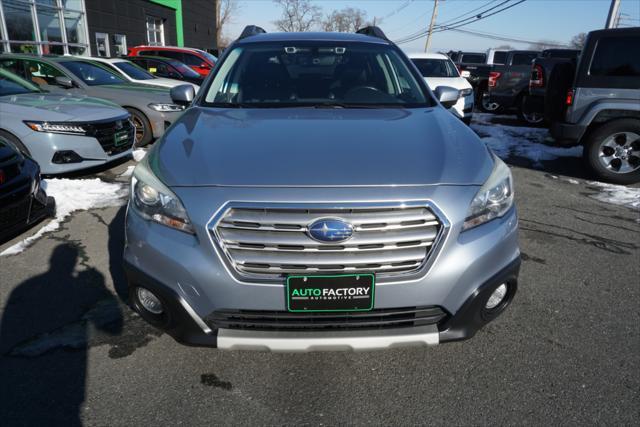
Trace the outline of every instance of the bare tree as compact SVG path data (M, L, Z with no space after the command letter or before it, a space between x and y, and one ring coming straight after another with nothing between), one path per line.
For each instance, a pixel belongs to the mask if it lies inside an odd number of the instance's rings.
M576 35L571 39L570 43L571 47L572 47L576 49L581 49L583 48L586 41L587 35L587 34L583 32Z
M240 9L239 3L235 0L216 0L216 24L215 29L216 47L219 51L224 47L226 47L229 41L223 34L226 25L233 22L234 17Z
M322 27L324 31L337 32L354 32L366 25L365 24L367 19L367 13L361 9L349 7L339 11L335 10L330 14L328 15L322 23Z
M281 19L274 21L274 24L279 30L287 32L300 32L309 31L321 22L322 16L321 8L315 5L309 0L274 0L282 9L282 15Z

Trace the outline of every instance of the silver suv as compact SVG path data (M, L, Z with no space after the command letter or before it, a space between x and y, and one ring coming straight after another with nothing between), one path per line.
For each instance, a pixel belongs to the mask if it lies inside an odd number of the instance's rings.
M505 309L515 294L520 263L511 171L467 127L447 111L458 99L459 91L441 86L433 94L409 59L375 27L359 30L359 34L297 33L266 34L258 27L248 27L228 50L194 100L191 86L171 89L174 102L192 104L134 170L126 224L127 242L124 255L132 305L145 319L185 343L231 349L267 349L275 351L296 351L385 348L406 345L425 345L468 338Z

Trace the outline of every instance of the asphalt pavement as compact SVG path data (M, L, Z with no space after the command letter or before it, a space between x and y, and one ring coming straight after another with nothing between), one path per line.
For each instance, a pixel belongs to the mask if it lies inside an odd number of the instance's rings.
M183 346L146 324L126 306L126 288L121 268L124 206L78 212L64 222L60 229L43 237L21 254L0 258L0 425L91 425L368 424L385 425L584 424L639 425L640 414L640 212L593 198L601 191L582 178L579 165L549 162L543 170L528 169L522 162L513 161L523 261L518 293L510 309L468 341L431 347L356 353L275 354L259 352L231 352ZM132 162L98 174L105 180L127 180L119 176Z

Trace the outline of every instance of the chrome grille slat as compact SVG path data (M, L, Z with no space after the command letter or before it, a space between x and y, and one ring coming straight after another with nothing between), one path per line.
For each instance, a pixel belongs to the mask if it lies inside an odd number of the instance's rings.
M381 275L401 275L416 272L425 264L427 257L443 231L443 224L425 203L411 206L399 206L339 208L307 208L232 207L221 213L211 231L232 269L241 277L259 280L280 280L286 274L342 273L372 272ZM318 242L307 235L308 226L321 218L338 218L352 224L355 232L349 240L342 242Z

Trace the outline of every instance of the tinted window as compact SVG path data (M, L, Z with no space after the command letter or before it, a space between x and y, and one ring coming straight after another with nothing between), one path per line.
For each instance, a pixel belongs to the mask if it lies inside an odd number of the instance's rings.
M81 61L65 61L63 64L67 69L86 84L90 86L94 86L116 84L125 83L124 79L101 67L92 63Z
M495 52L494 54L493 63L499 65L504 65L506 61L507 57L507 52Z
M640 37L636 36L627 36L623 37L606 37L599 40L594 53L590 69L590 74L594 76L629 76L636 77L640 76Z
M171 67L175 68L183 77L199 79L200 75L189 67L183 63L178 61L172 60L168 60L168 64L169 63Z
M39 92L38 88L34 86L26 81L4 70L0 70L0 96L22 94L26 93Z
M531 65L531 63L538 55L534 53L517 53L513 55L512 61L512 65L516 66L519 65Z
M195 55L191 54L184 54L184 63L189 66L194 66L199 67L202 63L206 62L204 60Z
M153 75L148 72L135 64L127 61L117 62L113 64L116 67L122 71L127 75L132 78L136 80L145 80L154 79Z
M462 58L461 58L460 62L464 63L481 64L486 62L486 55L484 54L462 54Z
M418 69L423 77L458 77L459 75L457 70L450 60L442 59L426 59L414 58L412 61Z
M199 52L213 64L214 64L217 62L218 58L211 54L205 51L200 51L199 49L198 53Z
M143 51L139 51L138 55L145 56L158 56L158 51L152 50L141 50Z
M175 59L179 61L184 62L184 57L183 53L174 51L162 50L161 50L157 52L157 56L160 56L168 58Z
M205 101L218 106L286 107L299 106L334 105L346 108L364 106L385 108L394 107L422 107L431 105L407 64L394 48L386 45L351 43L336 47L335 43L313 42L300 42L296 44L289 42L268 44L264 43L236 47L228 55L222 64L218 64L218 71L208 89Z
M19 60L11 59L2 59L0 62L0 67L9 72L24 78L26 77L24 73L24 62Z

